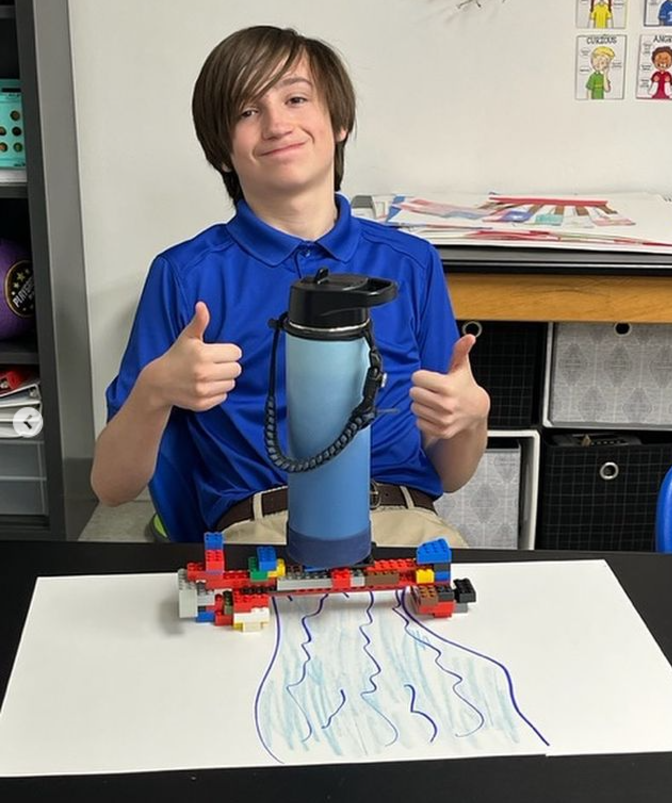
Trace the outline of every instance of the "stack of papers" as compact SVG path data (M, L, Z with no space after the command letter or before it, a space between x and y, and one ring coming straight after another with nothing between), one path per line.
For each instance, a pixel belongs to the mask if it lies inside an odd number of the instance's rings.
M13 424L15 414L20 410L27 407L32 408L37 412L41 413L42 404L39 379L35 376L29 378L13 389L0 391L0 438L16 438L20 437Z
M455 193L438 196L389 195L369 196L368 209L354 204L355 213L404 230L440 245L458 244L501 245L647 252L672 254L672 202L664 196L647 193L572 195L542 195L466 194Z

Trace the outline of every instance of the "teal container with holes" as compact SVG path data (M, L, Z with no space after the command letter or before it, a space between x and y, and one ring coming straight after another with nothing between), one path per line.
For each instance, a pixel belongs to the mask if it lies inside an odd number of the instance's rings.
M20 82L16 79L0 79L0 169L22 169L26 167L25 151L24 120L21 96Z

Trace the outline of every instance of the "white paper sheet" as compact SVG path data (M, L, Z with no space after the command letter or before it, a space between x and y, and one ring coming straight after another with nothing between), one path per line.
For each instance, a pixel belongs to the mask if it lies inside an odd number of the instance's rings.
M482 564L453 567L453 577L470 576L480 598L468 613L447 620L413 619L395 594L305 597L279 601L271 625L260 633L246 633L177 619L176 579L172 574L47 578L38 581L0 718L0 775L111 773L171 769L419 759L533 753L561 754L672 751L672 670L608 566L601 561Z

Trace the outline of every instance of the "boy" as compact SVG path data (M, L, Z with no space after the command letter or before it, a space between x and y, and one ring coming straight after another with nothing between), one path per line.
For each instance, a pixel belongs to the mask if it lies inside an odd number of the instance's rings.
M286 310L292 282L326 265L332 273L367 273L399 282L398 299L371 312L388 382L376 400L380 408L398 408L398 414L378 417L372 428L372 473L382 505L371 513L375 542L415 544L447 531L431 504L442 491L459 489L473 474L486 445L489 398L471 375L468 353L475 339L470 335L459 340L437 253L426 242L353 217L346 199L336 194L343 175L345 143L355 124L354 90L341 60L329 46L289 30L257 25L229 36L209 54L194 87L193 112L197 135L209 162L220 174L237 210L230 223L217 225L159 255L151 266L120 372L107 391L109 422L97 441L91 485L103 503L113 505L133 500L148 482L154 499L160 493L167 442L185 444L183 469L193 477L203 527L226 529L227 541L277 543L284 539L286 512L285 476L268 461L263 440L263 415L272 333L266 322ZM279 359L277 401L284 429L284 369ZM172 540L198 537L170 531Z
M586 87L588 99L605 99L605 93L611 92L611 82L609 76L610 65L616 55L614 50L607 46L599 46L594 48L591 54L591 63L593 70L586 83Z

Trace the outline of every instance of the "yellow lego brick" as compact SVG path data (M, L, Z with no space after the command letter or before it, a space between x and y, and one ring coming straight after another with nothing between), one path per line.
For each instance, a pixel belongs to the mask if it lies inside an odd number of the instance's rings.
M434 571L429 568L416 568L416 582L420 584L423 583L435 583L435 578Z

